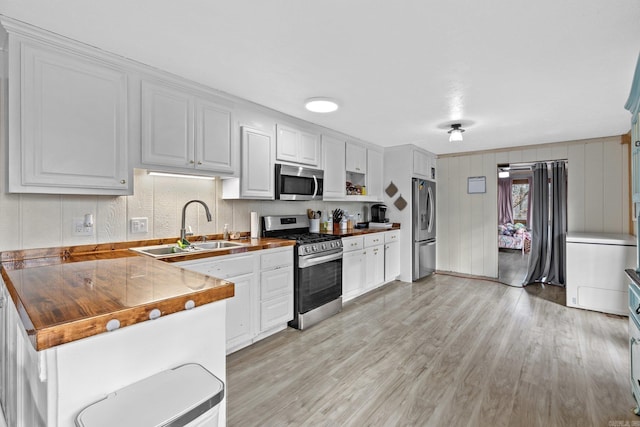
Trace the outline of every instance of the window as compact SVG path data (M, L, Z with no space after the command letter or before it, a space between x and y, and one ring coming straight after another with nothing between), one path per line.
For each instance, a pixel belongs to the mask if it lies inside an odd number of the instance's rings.
M511 186L512 194L512 198L513 220L520 223L527 224L528 208L529 208L528 204L529 184L528 180L524 179L514 179Z

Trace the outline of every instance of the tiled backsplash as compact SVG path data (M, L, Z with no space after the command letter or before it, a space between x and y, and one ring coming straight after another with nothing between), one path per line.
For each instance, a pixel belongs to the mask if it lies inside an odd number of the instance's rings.
M147 175L146 171L135 169L134 196L87 196L0 193L0 250L9 250L86 244L174 237L179 235L182 206L189 200L200 199L210 207L213 217L211 224L206 221L203 208L197 204L188 205L185 224L196 234L210 234L221 233L225 223L231 231L250 231L250 212L255 211L260 215L289 214L305 214L307 208L324 211L340 207L354 213L361 213L366 203L348 202L305 202L226 200L221 199L222 185L220 180L211 181L153 176ZM90 212L95 217L95 233L91 236L77 236L73 234L73 217L82 217ZM129 220L136 217L148 217L148 233L132 234L129 227Z

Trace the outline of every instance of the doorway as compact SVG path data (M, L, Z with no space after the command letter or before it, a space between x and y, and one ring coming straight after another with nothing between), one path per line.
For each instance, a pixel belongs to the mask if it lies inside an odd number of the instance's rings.
M512 286L521 287L527 274L531 245L531 214L530 210L532 182L533 173L531 164L507 164L498 166L498 280L502 283Z

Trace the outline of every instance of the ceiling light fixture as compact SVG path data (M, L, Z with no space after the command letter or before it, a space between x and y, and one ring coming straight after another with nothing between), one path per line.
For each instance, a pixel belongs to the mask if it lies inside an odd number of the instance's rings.
M305 101L305 108L311 112L322 113L328 113L336 111L339 107L338 103L334 100L330 98L322 97L313 97L315 98L310 98Z
M505 171L499 171L498 173L498 177L501 178L509 178L510 174L511 173L507 170Z
M450 135L449 140L449 142L462 142L463 140L462 134L465 130L461 128L461 124L452 124L451 126L451 130L447 131Z

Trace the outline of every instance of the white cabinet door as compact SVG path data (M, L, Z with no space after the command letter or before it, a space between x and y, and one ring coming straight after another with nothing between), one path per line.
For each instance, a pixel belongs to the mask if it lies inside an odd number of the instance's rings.
M364 147L356 144L350 143L346 143L346 171L364 174L368 173L367 172L367 149Z
M195 163L196 169L220 172L234 173L235 165L234 158L234 152L232 148L232 121L231 112L224 108L214 103L199 99L196 103L196 116Z
M141 82L142 99L142 163L146 165L169 166L179 168L193 168L195 161L193 132L194 112L193 97L178 89L165 85L156 84L148 81Z
M244 344L251 344L254 335L253 326L253 315L255 309L253 303L254 298L253 294L254 290L254 273L227 279L234 283L234 297L226 300L227 307L226 312L226 346L228 350L232 350Z
M280 325L285 324L293 319L293 295L285 295L268 300L261 303L261 314L260 331L263 332Z
M400 274L400 246L399 242L394 242L390 243L385 243L385 258L384 281L386 283L395 280Z
M420 151L414 150L413 153L413 170L414 176L423 177L421 178L430 179L431 157L426 153Z
M295 129L290 128L282 125L278 125L277 128L276 157L277 160L293 162L298 162L299 132Z
M277 127L276 150L276 160L303 164L318 167L320 164L320 135L278 124Z
M234 174L236 165L232 143L232 115L230 110L213 102L203 93L199 94L172 82L159 80L143 79L141 83L141 142L142 146L141 163L145 166L155 166L168 171L192 173L196 170L200 172L214 172L224 174Z
M382 153L374 150L368 149L367 152L367 195L378 200L383 200L383 158Z
M346 196L345 184L346 180L345 163L345 142L325 135L322 135L322 157L324 161L323 199L343 200Z
M273 199L274 195L274 174L273 165L271 160L272 156L271 135L261 131L243 126L242 131L242 165L240 177L241 193L241 197L254 198L260 198Z
M132 190L128 160L128 135L127 122L128 80L126 72L119 67L83 54L77 54L71 49L64 50L38 44L32 40L25 42L18 39L10 45L9 65L9 191L68 194L131 194Z
M384 283L384 269L385 265L384 258L385 255L384 250L384 245L376 245L365 249L366 255L366 269L365 288L369 290L377 287Z
M365 271L365 255L363 250L357 250L349 252L343 252L343 270L342 275L343 297L343 301L347 301L356 297L362 293L364 289Z
M302 131L301 130L300 137L299 163L301 163L316 166L320 165L320 135Z

